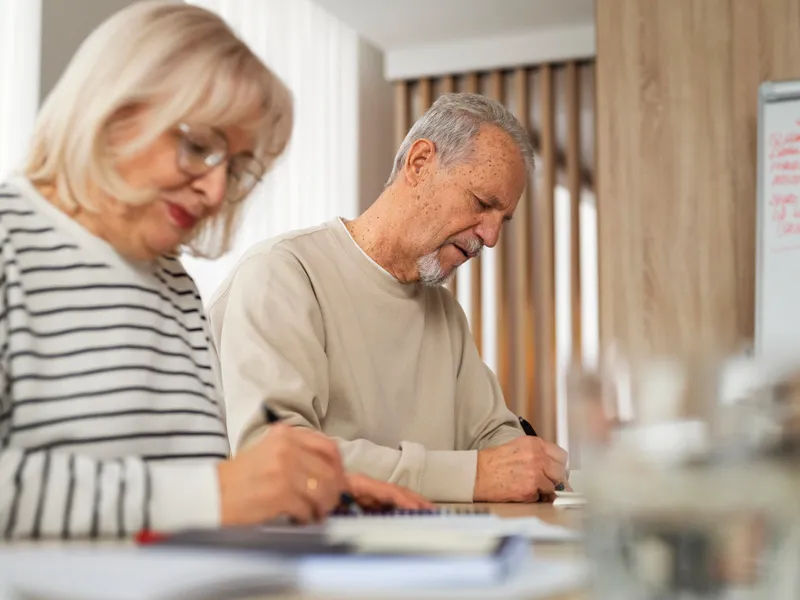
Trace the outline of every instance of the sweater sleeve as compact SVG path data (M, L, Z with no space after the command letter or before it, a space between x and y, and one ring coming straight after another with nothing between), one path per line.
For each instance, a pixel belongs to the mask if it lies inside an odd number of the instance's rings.
M508 409L503 393L496 376L480 357L463 310L448 291L442 290L450 307L450 326L454 331L454 339L459 340L461 349L460 361L457 372L456 393L458 447L480 450L486 448L502 445L524 435L517 416Z
M101 460L90 456L44 449L32 451L14 446L11 434L15 407L9 370L9 357L6 280L3 272L0 276L0 349L0 397L0 537L7 539L60 537L64 539L113 536L124 537L146 528L168 530L192 526L213 526L219 523L220 506L216 467L212 462L190 466L165 463L149 464L136 457Z
M259 436L265 428L260 406L265 403L277 410L291 425L308 427L320 431L329 404L329 383L322 314L307 273L296 258L273 247L269 252L251 256L241 263L226 289L210 308L209 314L226 403L228 429L232 447L240 450ZM474 450L458 451L428 451L419 443L403 442L398 449L381 446L365 439L349 440L337 439L347 470L407 487L434 501L472 502L478 454Z
M6 446L0 453L0 535L7 539L127 537L143 529L166 531L187 527L213 527L219 523L219 493L215 464L210 463L190 466L163 464L150 465L135 457L109 460L98 460L89 456L50 451L29 452Z

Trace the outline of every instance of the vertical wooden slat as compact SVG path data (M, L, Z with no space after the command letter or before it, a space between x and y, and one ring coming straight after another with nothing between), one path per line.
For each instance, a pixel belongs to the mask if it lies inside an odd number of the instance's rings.
M471 324L473 336L479 353L481 356L483 351L482 344L482 295L481 291L482 279L481 257L479 256L470 260L471 298ZM465 92L470 93L478 93L478 77L476 73L468 73L465 79Z
M451 75L447 75L442 78L441 83L441 94L448 94L453 92L455 88L454 81L454 77ZM457 272L454 272L447 284L448 290L458 299L458 289Z
M399 147L408 132L410 127L409 122L409 104L408 83L405 81L399 81L395 83L395 147Z
M497 354L497 376L507 402L513 409L513 400L511 396L511 380L509 337L509 297L507 292L508 280L508 268L507 259L508 241L502 233L494 249L495 269L494 293L496 300L496 332ZM504 75L502 71L496 70L491 72L489 79L489 96L502 103L504 102Z
M554 194L556 179L556 155L553 69L548 63L540 67L541 145L541 155L542 171L540 181L541 186L537 195L535 220L536 224L535 273L536 283L537 327L538 339L537 366L538 384L537 388L538 428L542 436L554 441L556 429L556 361L554 235Z
M529 183L521 198L513 220L515 244L515 266L516 292L514 321L516 331L514 348L516 412L528 420L534 420L532 403L534 398L535 368L534 360L535 352L533 291L530 255L532 254L533 227L530 210L533 194ZM529 126L529 106L528 71L524 68L517 68L514 74L514 92L516 115L522 126L527 130Z
M580 235L581 164L580 131L580 85L578 65L574 62L569 62L566 68L567 147L566 151L567 171L567 179L570 201L571 283L571 325L572 359L577 363L582 362L582 310L580 252L581 252Z
M442 78L441 88L442 94L448 94L453 92L455 88L454 87L454 77L451 75L447 75Z
M419 80L417 91L418 95L418 100L417 105L418 111L416 115L418 119L426 111L430 108L432 101L432 89L431 80L427 78L424 78Z

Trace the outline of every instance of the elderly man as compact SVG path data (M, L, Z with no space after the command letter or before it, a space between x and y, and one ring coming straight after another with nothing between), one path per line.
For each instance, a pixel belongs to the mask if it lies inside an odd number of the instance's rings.
M533 151L527 132L503 106L478 94L443 95L413 127L399 149L388 184L374 204L355 221L336 220L317 227L284 235L251 248L212 299L209 314L228 410L228 426L235 447L242 448L262 433L261 406L265 401L292 424L317 429L338 440L347 469L409 487L434 501L534 501L566 480L566 451L539 438L525 436L515 415L508 410L496 378L480 359L463 312L453 295L441 285L457 267L498 241L502 226L513 214L533 166Z

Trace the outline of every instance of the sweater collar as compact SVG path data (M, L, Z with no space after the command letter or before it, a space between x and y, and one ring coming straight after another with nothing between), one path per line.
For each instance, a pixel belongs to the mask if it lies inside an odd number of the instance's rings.
M350 259L359 269L362 273L380 287L396 296L409 298L415 296L421 287L421 283L403 283L399 281L385 269L377 263L359 246L350 233L343 219L337 218L326 225L333 234L339 244Z

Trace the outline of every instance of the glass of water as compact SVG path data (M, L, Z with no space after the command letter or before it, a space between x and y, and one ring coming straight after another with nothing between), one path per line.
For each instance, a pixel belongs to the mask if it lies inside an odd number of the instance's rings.
M586 550L592 566L593 597L603 600L798 600L800 592L800 368L750 358L701 355L629 357L609 352L597 368L574 368L568 375L571 453L581 464L586 498Z

